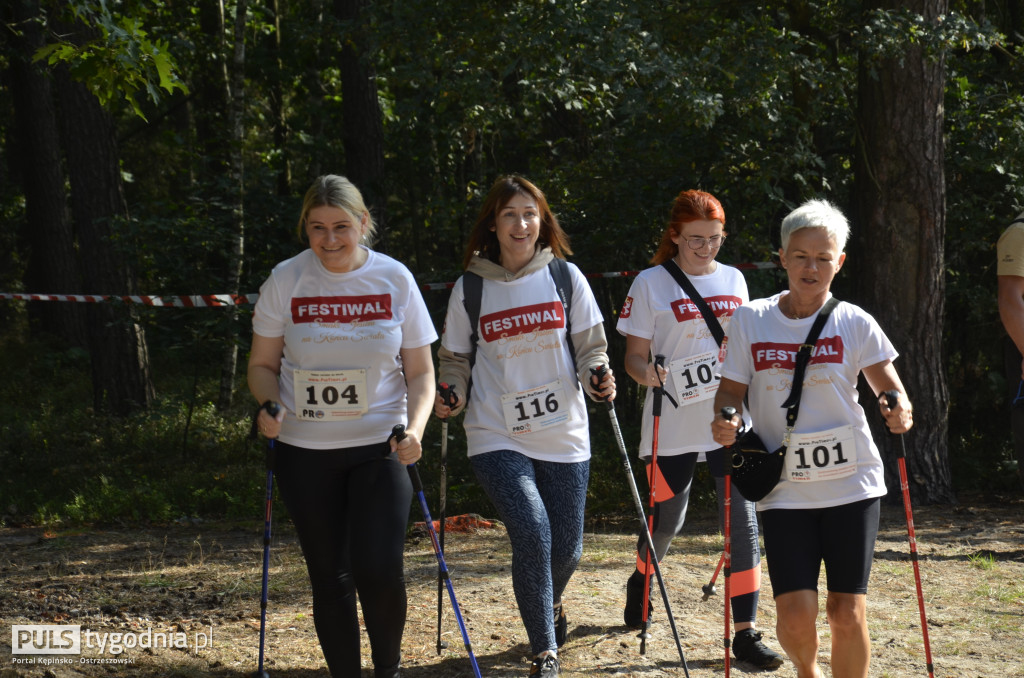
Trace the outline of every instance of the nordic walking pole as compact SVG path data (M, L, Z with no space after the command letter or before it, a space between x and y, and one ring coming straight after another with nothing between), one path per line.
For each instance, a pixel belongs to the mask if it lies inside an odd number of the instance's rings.
M624 440L614 407L614 403L609 400L605 400L614 435L618 445L623 465L639 519L643 535L649 552L654 552L653 541L644 510L642 501L633 474ZM666 589L658 561L654 559L653 566L659 585L663 601L680 658L682 662L685 676L689 678L688 665L683 651ZM606 367L602 365L590 370L599 384L603 379Z
M448 417L442 418L441 432L440 481L439 512L439 547L443 554L444 548L446 520L446 473L448 430ZM436 651L439 656L442 650L448 647L447 642L443 642L441 638L442 606L442 593L444 586L444 576L439 568L437 587L437 632ZM454 393L454 387L442 381L439 385L439 392L443 403L450 408L452 404L452 400Z
M269 674L264 671L265 634L266 630L266 614L268 602L268 588L270 556L273 487L273 477L275 461L274 444L274 439L268 439L266 458L267 473L266 480L265 516L263 547L263 561L260 632L257 678L269 678ZM258 417L261 410L266 410L270 416L276 417L280 411L280 407L278 403L268 400L258 409L252 425L251 437L255 438Z
M659 385L654 387L652 406L653 422L651 471L650 482L648 525L648 532L653 535L656 502L657 455L662 399L666 395L658 368L664 365L665 356L657 354L654 361L655 373L658 377ZM650 622L649 615L650 575L653 562L657 561L657 555L651 547L647 551L645 571L642 617L641 644L640 654L644 655L646 651L646 641L650 636L648 631ZM673 405L677 406L672 396L668 396Z
M715 584L719 573L723 566L725 558L724 552L720 557L709 583L702 586L703 595L702 596L702 601L707 601L709 597L717 594L717 590Z
M422 483L417 467L414 463L407 465L408 474L422 509L434 552L438 560L440 572L448 591L450 601L466 647L475 677L481 678L480 672L451 582L448 569L439 545L438 539L424 494ZM391 436L399 442L405 438L405 425L395 425L392 430Z
M931 655L927 620L918 561L918 556L915 531L912 512L908 478L905 461L906 451L905 442L903 434L899 434L900 445L897 450L900 481L907 523L908 537L915 580L917 598L920 614L927 669L930 678L934 678L934 667ZM899 402L899 391L891 390L884 393L887 407L893 409Z
M730 677L730 634L731 592L730 587L731 565L731 476L732 464L731 455L727 454L723 460L724 474L724 547L723 551L724 573L724 596L725 600L724 609L724 669L726 678ZM730 406L722 407L721 414L724 419L731 421L736 414L736 409Z

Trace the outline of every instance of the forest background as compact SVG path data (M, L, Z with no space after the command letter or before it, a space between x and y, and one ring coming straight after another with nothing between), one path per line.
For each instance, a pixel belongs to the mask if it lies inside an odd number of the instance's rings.
M849 259L833 290L874 314L902 354L897 364L915 406L917 427L906 437L912 494L918 503L953 503L961 492L1019 492L1009 437L1002 331L996 307L995 241L1024 204L1024 2L818 1L516 0L512 1L214 0L8 0L0 11L0 387L0 526L251 517L261 511L263 453L247 440L253 404L243 380L252 306L246 296L221 306L182 308L116 301L125 296L254 295L274 264L302 249L294 233L301 195L315 175L345 173L364 191L380 227L377 248L406 263L416 276L439 331L449 295L443 284L458 278L464 243L483 195L497 175L520 172L542 188L572 239L573 260L586 274L643 269L652 253L675 194L689 187L710 191L723 201L730 237L719 258L726 263L768 262L745 271L753 298L785 289L785 276L774 267L780 218L805 199L824 196L842 206L853 224ZM591 517L633 510L603 406L590 417L595 452L588 510ZM454 421L448 448L448 513L490 510L465 461L460 421ZM590 277L605 316L613 369L622 369L623 342L613 327L631 277ZM629 445L637 443L643 393L622 377L616 407ZM436 507L441 425L431 422L421 469ZM29 294L111 294L112 302L25 301Z

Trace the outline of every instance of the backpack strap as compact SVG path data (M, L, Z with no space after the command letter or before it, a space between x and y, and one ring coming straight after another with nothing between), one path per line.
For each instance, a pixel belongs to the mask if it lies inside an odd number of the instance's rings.
M573 373L578 376L576 353L572 338L571 316L572 294L572 287L568 264L565 260L555 256L548 265L549 272L555 284L558 296L564 308L566 340L573 368Z
M470 374L467 384L465 398L468 406L472 385L472 372L475 361L479 336L479 318L481 305L483 280L481 276L475 273L466 271L463 275L464 306L468 314L470 329L470 342L471 348L469 360Z
M673 259L668 259L662 265L665 269L675 280L688 296L701 313L718 346L721 347L725 336L723 328L714 313L684 272Z
M467 270L463 275L464 306L467 312L471 330L470 337L471 350L469 359L470 377L467 386L466 401L468 405L472 384L472 370L474 366L479 338L479 321L482 298L483 277ZM572 286L567 261L555 256L548 265L548 270L555 284L558 297L564 307L566 339L571 359L574 375L578 373L575 348L572 341L570 316L572 300ZM577 378L577 388L579 388L579 383Z

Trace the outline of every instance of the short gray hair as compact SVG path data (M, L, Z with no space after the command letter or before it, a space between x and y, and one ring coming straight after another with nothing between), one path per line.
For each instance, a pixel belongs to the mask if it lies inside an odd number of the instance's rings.
M783 219L781 229L781 242L783 250L787 250L790 237L794 232L806 228L824 228L830 238L836 242L840 254L844 251L849 235L850 228L846 217L835 205L825 200L813 199L804 203L792 211Z

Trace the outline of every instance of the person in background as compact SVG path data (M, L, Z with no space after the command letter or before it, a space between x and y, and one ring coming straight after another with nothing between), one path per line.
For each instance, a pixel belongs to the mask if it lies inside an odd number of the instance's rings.
M725 331L734 310L749 299L745 281L740 271L715 260L726 237L724 208L714 196L701 190L684 190L675 198L668 224L662 234L660 246L650 261L655 266L641 272L632 285L617 321L617 330L626 336L625 370L637 383L648 388L643 414L640 455L646 464L648 480L657 477L652 538L658 562L665 557L673 539L683 528L696 464L706 458L717 489L720 521L724 520L724 451L715 443L706 424L713 416L713 401L718 382L720 348L699 308L665 267L667 262L687 277ZM783 658L762 643L762 633L755 628L760 586L760 549L755 506L733 491L730 515L732 564L730 594L735 634L731 647L736 658L763 670L780 666ZM625 625L640 628L643 617L644 584L650 577L646 537L641 535L637 545L636 568L626 584ZM653 437L652 387L662 385L679 405L677 410L665 403L659 425L656 469L651 465ZM652 356L665 355L665 366L656 367Z
M261 288L253 319L253 335L247 382L258 403L280 402L281 412L274 418L262 407L256 421L261 433L275 442L277 482L299 538L311 583L315 629L332 677L356 678L361 675L360 640L357 594L370 644L375 678L398 677L407 606L404 576L404 542L413 491L406 467L420 458L422 436L434 396L434 369L429 345L438 338L414 278L402 263L369 249L375 227L358 189L343 176L327 175L316 178L302 202L297 233L310 247L276 266ZM400 443L389 437L395 424L405 424L407 435Z
M1008 336L1005 342L1004 359L1010 402L1010 417L1013 445L1017 462L1018 480L1024 488L1024 356L1024 285L1024 213L1021 213L1003 232L997 244L998 307L1001 320Z
M553 678L559 675L558 648L566 642L568 622L561 597L582 555L584 507L589 476L590 442L584 391L594 400L614 399L616 386L608 362L602 317L587 281L575 266L561 262L569 285L561 299L555 276L560 259L571 253L568 240L542 192L523 177L508 176L497 179L482 205L470 236L464 261L466 273L458 279L450 297L439 356L441 381L453 385L456 399L451 408L436 397L434 414L445 418L466 409L467 451L475 474L505 524L511 541L513 590L534 656L529 676ZM598 382L590 370L605 366L604 378ZM475 305L476 322L471 321L470 307Z
M876 396L894 390L899 394L896 406L890 409L882 397L878 407L891 433L903 433L912 427L912 408L892 362L898 354L873 317L853 304L841 302L830 312L807 368L794 431L787 431L784 403L791 392L795 357L819 311L831 297L830 285L845 262L849 224L840 210L826 201L810 200L791 212L782 222L780 260L788 275L789 291L739 307L733 314L728 333L728 351L714 405L714 413L729 405L742 414L747 403L758 434L769 451L786 444L785 465L779 484L756 505L762 521L769 574L776 606L778 640L797 670L797 678L819 678L817 620L819 571L824 561L828 588L826 614L831 633L831 670L837 678L867 678L871 651L866 612L866 596L879 520L880 500L886 493L882 459L871 435L865 411L858 402L857 378L862 373ZM715 442L725 447L735 443L741 418L715 416L711 424Z

